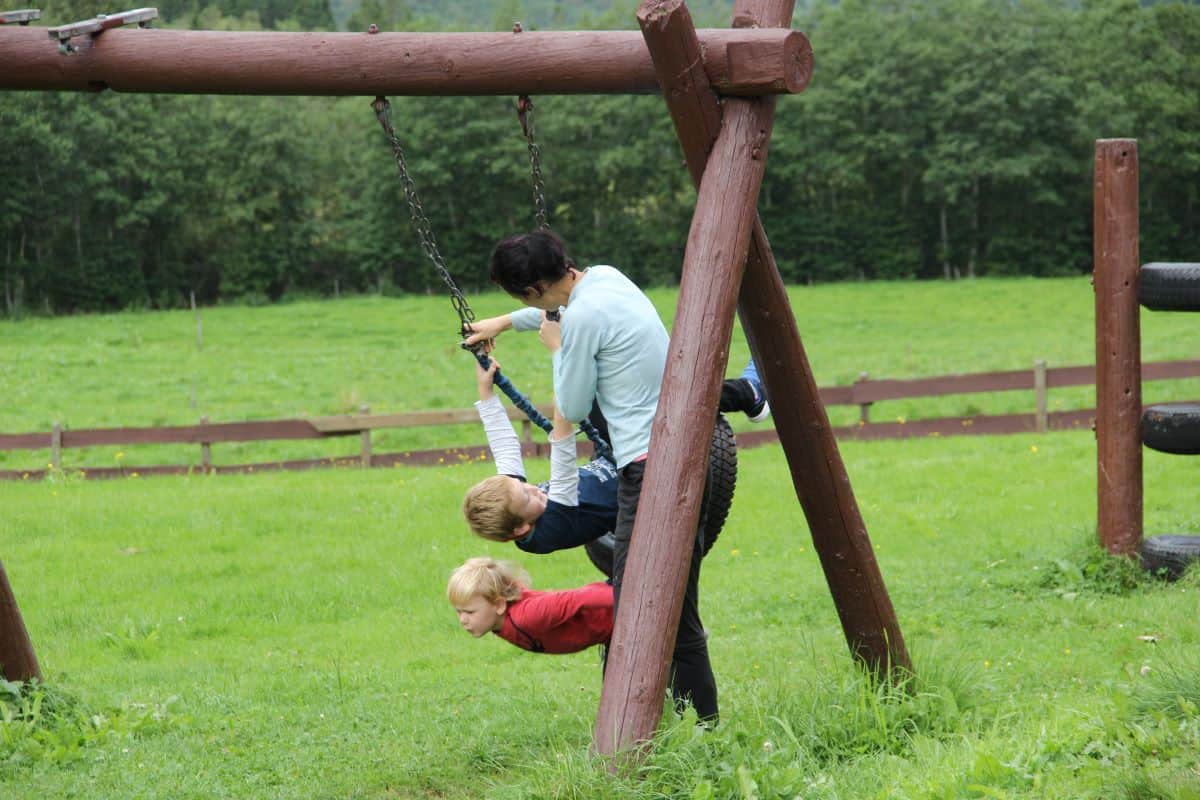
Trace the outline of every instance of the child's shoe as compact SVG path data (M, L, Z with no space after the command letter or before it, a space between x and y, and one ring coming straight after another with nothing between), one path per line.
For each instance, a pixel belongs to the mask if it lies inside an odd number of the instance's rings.
M753 391L754 401L750 408L745 411L751 422L757 423L766 420L770 415L770 408L766 397L765 390L758 375L757 368L752 358L741 374L740 379L746 381Z

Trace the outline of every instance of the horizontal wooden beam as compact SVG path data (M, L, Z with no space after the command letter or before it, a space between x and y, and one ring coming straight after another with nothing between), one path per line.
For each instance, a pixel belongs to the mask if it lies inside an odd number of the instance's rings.
M71 41L78 53L61 55L43 27L0 27L0 90L99 91L199 94L371 96L655 93L661 90L646 45L638 31L604 31L496 33L394 33L238 32L119 28ZM699 31L704 48L704 67L712 85L720 94L748 96L799 92L805 88L812 73L812 48L803 33L780 29L713 30Z

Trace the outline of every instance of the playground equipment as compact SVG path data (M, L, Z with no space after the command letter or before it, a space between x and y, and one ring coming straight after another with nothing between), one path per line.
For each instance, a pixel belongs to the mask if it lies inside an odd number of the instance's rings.
M699 193L684 260L677 308L646 475L594 732L596 751L612 755L650 737L658 723L706 475L711 430L693 421L715 414L736 308L771 402L772 416L853 658L877 672L912 670L909 656L798 332L794 315L756 209L770 138L776 93L801 91L811 75L812 53L806 37L789 29L793 0L735 0L732 31L696 31L683 0L646 0L637 12L642 37L635 32L532 32L493 34L317 34L212 32L111 28L72 42L75 52L60 56L34 28L0 28L0 89L316 95L625 93L662 91Z
M42 678L35 654L2 563L0 563L0 671L5 679L11 681L25 681Z
M1200 454L1200 404L1188 403L1141 407L1140 304L1152 310L1200 311L1200 264L1174 264L1152 263L1139 267L1138 155L1136 139L1097 140L1094 173L1094 279L1096 314L1098 509L1098 538L1112 555L1140 554L1143 564L1151 570L1166 569L1169 575L1177 578L1191 561L1200 558L1200 536L1158 536L1143 540L1143 445L1167 453Z

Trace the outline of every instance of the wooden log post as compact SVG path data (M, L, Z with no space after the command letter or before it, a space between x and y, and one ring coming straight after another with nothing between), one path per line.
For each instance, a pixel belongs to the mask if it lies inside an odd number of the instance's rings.
M0 668L5 679L11 681L28 681L32 679L41 680L41 672L32 645L2 563L0 563Z
M208 441L201 441L200 445L201 449L201 471L206 474L212 471L211 443ZM208 424L209 420L208 416L201 416L199 425L204 426Z
M860 414L860 423L865 425L870 423L870 408L873 401L862 401L858 403ZM866 383L869 379L869 373L865 371L861 371L855 384L861 384Z
M372 463L372 429L369 427L364 427L360 434L360 463L362 468L370 468ZM360 412L364 417L370 414L370 410L369 406L364 404L360 406ZM365 422L369 425L369 419Z
M1143 534L1143 459L1141 437L1141 366L1140 357L1138 159L1136 139L1110 139L1095 142L1094 187L1094 262L1093 285L1095 291L1098 494L1097 532L1100 543L1112 554L1132 554L1138 552Z
M178 93L365 96L384 95L446 96L540 94L653 93L659 91L655 70L641 36L635 31L529 31L521 33L367 33L216 31L129 28L109 30L93 38L76 39L79 52L68 57L61 56L43 28L0 26L0 90L99 91ZM723 94L751 96L801 90L808 77L797 69L797 50L808 46L804 36L787 30L706 30L701 33L705 50L702 64L714 86Z
M63 431L61 423L56 421L52 426L50 446L51 456L50 465L52 469L56 471L61 469L61 458Z
M1036 359L1034 365L1035 413L1035 430L1040 433L1045 433L1048 429L1048 405L1047 382L1047 362L1043 359Z
M686 247L678 303L655 420L639 509L630 545L595 729L597 752L613 755L649 738L658 724L687 581L707 469L711 420L715 420L719 390L727 361L738 287L744 266L763 174L774 108L770 102L745 101L727 112L702 179ZM672 4L644 3L638 14L643 30L653 29L665 4L694 32L682 0ZM653 55L663 46L667 61L682 55L677 46L652 32L644 34Z
M911 662L811 369L805 353L787 294L760 221L755 218L738 304L744 328L772 405L772 416L791 471L794 486L805 514L852 656L877 673L893 670L911 672ZM674 3L645 3L643 9L658 8L652 26L643 25L643 33L659 67L660 81L693 177L698 183L721 125L717 98L693 66L698 56L694 39L683 46L684 54L668 60L669 49L657 47L650 39L680 37ZM790 25L793 4L788 0L739 0L735 5L735 24L768 27ZM732 113L747 101L727 98L723 105L727 120ZM808 51L804 71L811 74L812 60Z

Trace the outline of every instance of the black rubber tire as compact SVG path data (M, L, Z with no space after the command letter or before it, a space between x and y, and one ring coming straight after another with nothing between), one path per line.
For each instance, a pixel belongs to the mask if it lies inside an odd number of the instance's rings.
M1184 455L1200 455L1200 403L1173 403L1148 406L1142 412L1142 441L1145 446L1160 452Z
M1141 564L1149 572L1160 573L1172 581L1182 576L1189 564L1200 558L1200 536L1188 535L1162 535L1143 539L1141 551Z
M728 515L736 486L737 468L736 440L731 427L723 415L718 415L710 449L708 472L701 507L701 518L702 554L706 556L718 539ZM585 550L589 559L595 567L608 577L612 577L615 540L611 532L585 544Z
M1167 311L1200 311L1200 263L1149 263L1141 266L1139 281L1139 303L1148 310Z

